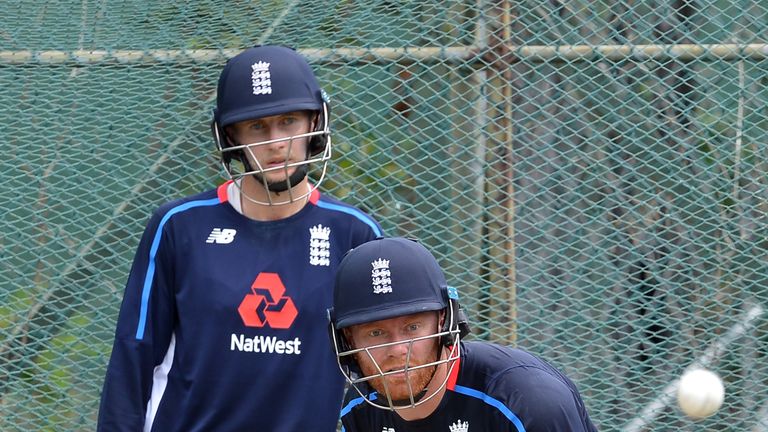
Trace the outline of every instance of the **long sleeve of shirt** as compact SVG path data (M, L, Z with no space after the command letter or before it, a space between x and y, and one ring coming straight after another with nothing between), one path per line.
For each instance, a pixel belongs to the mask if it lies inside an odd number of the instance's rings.
M98 424L98 431L154 431L171 432L263 430L292 430L335 431L345 382L336 362L326 328L336 267L347 250L381 235L380 225L362 211L315 191L304 209L283 220L264 222L248 219L229 204L226 184L220 188L163 205L152 216L141 239L125 289L116 328L114 344L103 387Z

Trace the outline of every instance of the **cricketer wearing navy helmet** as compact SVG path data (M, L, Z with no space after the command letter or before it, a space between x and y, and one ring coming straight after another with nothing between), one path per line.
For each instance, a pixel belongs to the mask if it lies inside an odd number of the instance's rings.
M569 378L545 361L525 351L486 342L464 341L469 328L459 303L457 290L447 285L444 275L436 260L426 248L416 241L403 238L380 238L358 246L346 254L337 272L333 296L333 308L329 309L329 329L339 365L349 384L341 414L344 431L518 431L596 431L576 386Z
M324 174L331 148L328 103L308 63L296 50L280 46L259 46L242 51L227 61L220 75L211 131L228 179L215 188L181 197L171 197L153 212L140 239L124 292L99 407L98 431L190 432L195 431L336 431L345 382L337 366L325 324L327 310L332 304L332 289L336 270L346 251L382 235L381 226L367 213L320 191L307 177L309 163L320 163Z
M225 172L241 190L245 198L260 205L281 205L294 203L308 197L324 178L328 162L331 157L331 135L329 125L328 95L321 89L311 68L304 58L291 48L283 46L257 46L244 51L228 61L220 76L217 89L217 103L211 125L212 132ZM308 131L299 127L301 118L277 118L285 130L294 134L286 140L284 131L275 128L275 134L268 133L262 119L288 114L306 114L310 126ZM283 154L274 154L267 158L259 157L259 153L278 142L288 142ZM313 184L304 184L311 163L321 163L319 179ZM254 185L241 181L249 177L255 179ZM243 83L250 83L247 89L243 87ZM279 178L274 182L271 177Z

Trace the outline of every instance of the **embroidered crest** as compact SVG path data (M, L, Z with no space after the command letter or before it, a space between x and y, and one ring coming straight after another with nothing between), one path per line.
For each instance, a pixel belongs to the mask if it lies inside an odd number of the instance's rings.
M389 267L390 261L379 258L371 263L372 265L372 271L371 275L372 279L373 291L376 294L388 293L392 292L391 279L391 273Z
M310 233L309 264L315 266L330 266L330 243L329 239L331 231L330 227L325 227L319 224L309 229Z
M252 91L254 95L272 94L271 81L271 75L269 69L270 63L260 61L252 64L252 72L251 76L252 80Z

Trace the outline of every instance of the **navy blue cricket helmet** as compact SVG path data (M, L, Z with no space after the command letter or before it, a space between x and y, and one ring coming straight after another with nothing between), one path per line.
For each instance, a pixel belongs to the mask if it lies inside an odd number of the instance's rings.
M427 338L437 338L439 346L449 347L448 357L425 366L454 362L459 356L458 341L470 331L467 320L459 305L457 290L446 283L445 277L436 259L425 247L415 240L403 238L379 238L363 244L349 251L344 257L337 270L333 295L333 307L328 310L329 327L332 343L341 370L349 382L369 404L382 409L397 409L415 406L425 401L417 388L408 400L395 402L388 394L379 401L369 400L367 392L358 386L377 377L374 376L363 377L355 359L355 355L366 355L367 350L377 347L352 347L343 330L351 326L429 311L443 311L443 325ZM396 372L379 370L379 377ZM421 367L408 365L411 370ZM397 342L410 344L415 341L407 341Z
M221 73L218 82L216 108L214 112L214 121L221 128L245 120L270 116L295 111L311 111L327 115L324 111L327 107L327 96L321 88L312 69L304 57L290 47L266 45L250 48L229 59ZM313 140L311 154L322 152L327 136Z
M426 248L416 241L404 238L380 238L361 245L349 252L343 259L337 271L333 300L336 330L354 325L422 312L443 310L449 306L448 286L444 275L436 260Z
M254 175L261 181L259 176L268 170L248 162L245 154L251 147L266 143L237 143L227 132L227 127L241 121L300 111L308 111L313 113L314 130L289 139L308 138L307 160L301 163L301 172L306 175L306 165L313 162L327 162L331 155L331 145L329 119L330 112L327 94L322 90L312 69L305 58L292 48L276 45L263 45L247 49L228 60L220 75L217 88L217 99L211 124L212 133L225 170L231 179L235 180L246 175ZM240 161L244 167L231 167L232 160ZM302 177L292 179L294 184Z

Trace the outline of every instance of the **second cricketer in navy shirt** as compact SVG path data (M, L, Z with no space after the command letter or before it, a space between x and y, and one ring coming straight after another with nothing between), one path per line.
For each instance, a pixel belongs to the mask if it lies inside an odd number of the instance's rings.
M400 238L382 238L364 244L350 251L341 262L336 277L333 306L329 311L329 328L340 367L350 385L341 414L344 431L406 432L411 431L467 432L477 431L513 432L541 432L548 431L589 432L596 431L577 388L569 378L547 362L525 351L490 343L460 340L469 329L455 289L448 286L437 262L427 249L413 240Z
M335 271L346 251L382 234L376 221L360 210L321 193L317 188L331 155L328 101L307 61L297 51L281 46L261 46L248 49L229 60L220 75L212 131L228 180L217 188L160 205L149 220L136 252L117 321L114 344L102 391L97 430L106 432L285 431L336 432L344 385L326 330L326 310L330 305ZM311 163L320 173L316 183L310 183L306 174Z

